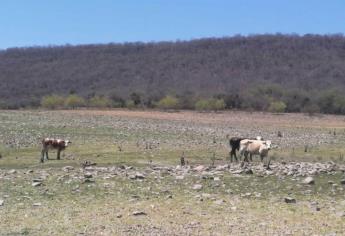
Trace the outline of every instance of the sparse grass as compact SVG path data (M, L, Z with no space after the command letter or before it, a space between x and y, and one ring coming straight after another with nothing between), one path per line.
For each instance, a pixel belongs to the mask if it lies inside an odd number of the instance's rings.
M237 123L224 122L230 116L237 113L223 114L201 114L199 120L180 119L180 113L158 113L156 118L144 113L142 119L137 112L116 114L93 111L72 112L24 111L0 111L0 152L3 156L0 160L0 199L4 199L4 206L0 206L0 235L184 235L280 235L285 234L302 235L336 233L340 235L344 233L345 218L337 216L337 212L345 211L344 188L338 182L344 176L339 173L334 175L324 174L315 177L315 185L308 186L301 184L302 178L269 176L261 177L254 175L233 175L226 171L214 174L221 179L217 181L200 173L190 173L182 180L176 180L174 175L168 173L150 170L149 160L154 165L174 166L179 164L180 157L183 151L189 164L200 164L211 165L215 151L215 165L224 164L229 151L226 134L255 136L259 134L279 145L279 149L273 149L270 154L276 162L284 161L288 162L293 161L323 162L332 160L339 163L345 163L340 154L345 152L343 144L345 124L335 118L336 122L330 122L330 117L319 118L310 126L299 128L299 120L295 121L296 127L289 125L285 121L280 125L275 116L271 116L273 126L267 126L267 113L264 120L257 113L251 117L247 114L238 113ZM145 180L131 180L123 174L115 174L93 170L95 183L83 183L83 172L79 164L86 160L96 162L98 166L134 166L135 170L146 174ZM53 137L70 138L73 143L64 153L61 161L55 160L56 153L50 152L51 160L40 165L40 140L46 136ZM31 186L32 179L47 175L42 186L36 187ZM297 199L297 204L285 204L282 199L286 196L291 196ZM75 166L75 170L67 173L60 169L67 165ZM191 190L192 185L199 183L203 185L202 191ZM148 216L132 216L134 210L144 211ZM310 204L317 201L322 210L316 212ZM339 130L336 136L330 133L334 125ZM276 130L282 130L283 138L276 138ZM305 154L303 146L307 143L311 147ZM152 149L146 149L146 143L152 143ZM14 174L7 173L12 168L18 172ZM307 124L302 116L300 124ZM262 122L253 123L256 117ZM41 202L41 207L32 205ZM118 145L122 146L122 151L118 151ZM225 202L217 203L218 199ZM338 185L333 186L329 181ZM279 115L279 119L286 119ZM33 173L26 172L33 169Z

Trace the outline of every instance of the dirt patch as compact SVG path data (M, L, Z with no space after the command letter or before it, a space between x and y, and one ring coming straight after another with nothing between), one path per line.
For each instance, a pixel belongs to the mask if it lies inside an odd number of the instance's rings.
M236 124L252 126L254 121L256 125L273 125L291 127L311 127L318 128L316 127L331 128L345 128L345 120L344 116L326 115L310 116L302 114L289 113L283 114L275 114L260 112L227 111L218 113L212 112L178 111L180 112L165 112L153 110L130 110L117 109L113 110L66 110L61 112L68 113L72 113L82 115L93 115L112 116L162 120L177 121L185 121L209 124L227 124L232 125Z

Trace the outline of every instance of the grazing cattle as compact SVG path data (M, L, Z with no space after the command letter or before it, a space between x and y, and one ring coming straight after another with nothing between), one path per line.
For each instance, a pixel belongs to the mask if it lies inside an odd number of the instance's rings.
M264 141L262 140L256 140L244 139L240 141L240 152L241 156L244 155L245 157L243 161L247 161L248 163L248 153L251 160L252 162L252 155L260 155L261 161L263 161L264 157L266 157L268 156L268 152L271 148L271 141L269 140Z
M229 139L229 144L231 149L230 154L230 159L231 163L233 161L233 157L235 157L236 163L238 160L236 154L236 150L239 150L240 148L240 143L242 140L249 139L247 138L233 137ZM259 136L255 139L258 140L262 140L262 137ZM241 156L240 157L241 159Z
M56 139L46 138L42 140L42 144L41 161L43 164L44 160L45 155L47 160L49 159L48 154L48 150L51 149L56 149L57 151L57 159L60 160L60 155L61 151L65 149L65 148L72 142L68 140Z

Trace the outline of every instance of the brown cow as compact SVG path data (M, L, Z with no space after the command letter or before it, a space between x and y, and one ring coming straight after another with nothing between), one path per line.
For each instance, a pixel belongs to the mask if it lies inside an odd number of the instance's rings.
M72 141L59 139L46 138L42 140L42 144L41 161L43 164L44 160L45 155L47 160L49 159L48 154L48 150L51 149L56 149L57 151L57 160L60 160L60 155L61 151L65 149L71 142Z

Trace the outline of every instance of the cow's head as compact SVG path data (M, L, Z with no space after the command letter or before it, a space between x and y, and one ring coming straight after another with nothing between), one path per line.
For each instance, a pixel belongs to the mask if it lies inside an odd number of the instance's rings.
M271 140L267 140L262 143L265 144L266 147L269 151L272 147L272 143Z
M69 144L73 143L69 140L65 140L65 144L66 148Z

